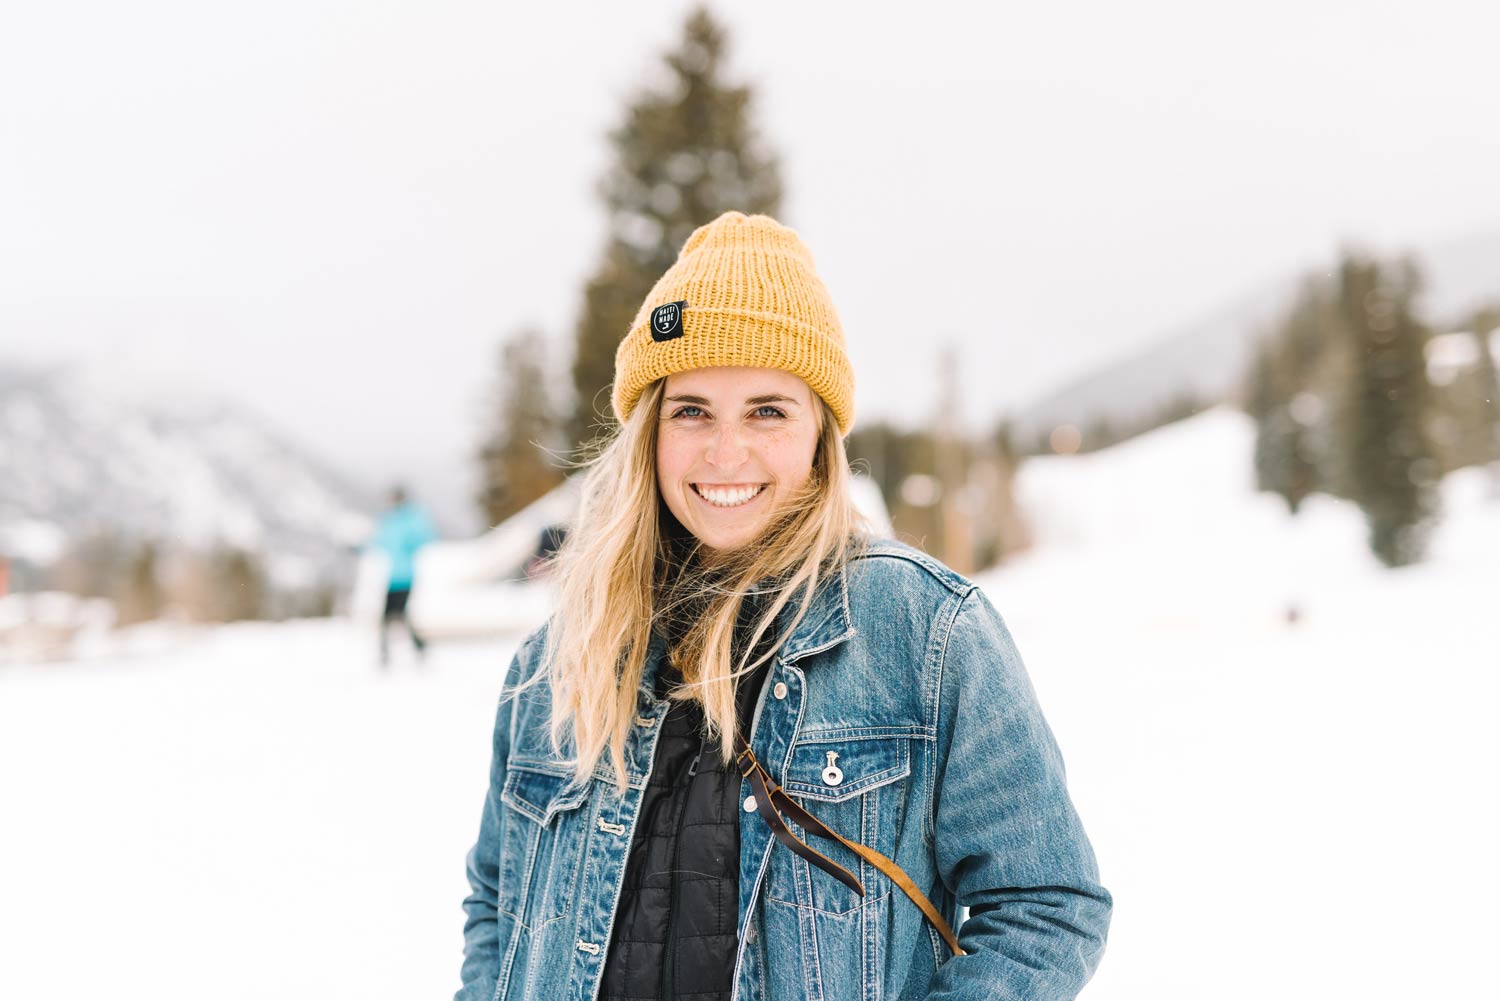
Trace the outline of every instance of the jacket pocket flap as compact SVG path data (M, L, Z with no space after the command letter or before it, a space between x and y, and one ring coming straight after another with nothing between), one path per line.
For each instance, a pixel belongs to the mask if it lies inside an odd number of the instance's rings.
M589 785L572 785L572 776L545 771L537 771L510 765L501 793L501 801L545 828L558 813L578 808L588 796Z
M782 785L789 794L826 802L841 802L911 774L909 739L902 737L862 737L854 739L797 742L793 747L791 761Z

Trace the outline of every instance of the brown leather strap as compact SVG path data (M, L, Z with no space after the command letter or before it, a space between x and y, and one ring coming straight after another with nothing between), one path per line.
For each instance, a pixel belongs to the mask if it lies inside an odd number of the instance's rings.
M746 774L754 791L757 810L779 840L798 855L833 876L860 896L865 896L865 890L861 882L849 871L796 837L788 828L783 818L773 804L780 789L773 790L768 787L769 778L765 771L757 767Z
M966 954L950 927L927 897L894 861L866 845L848 840L832 830L789 797L772 779L769 773L758 761L742 735L736 732L737 759L743 775L748 779L754 792L757 811L780 841L801 857L834 877L862 897L866 895L862 883L848 870L800 840L789 830L780 810L810 833L841 843L881 871L913 901L938 931L955 954L961 956Z

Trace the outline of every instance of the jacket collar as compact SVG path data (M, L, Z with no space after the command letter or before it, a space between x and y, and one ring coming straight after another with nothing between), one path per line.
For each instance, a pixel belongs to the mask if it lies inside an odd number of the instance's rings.
M780 656L783 661L789 663L833 647L855 635L850 613L846 565L830 576L821 581L806 614L783 645ZM795 611L795 601L781 614L788 616Z
M835 573L821 580L805 615L781 647L779 658L789 664L806 657L830 649L855 635L850 612L847 564ZM658 630L652 630L640 690L643 702L648 705L655 704L654 687L656 674L665 657L667 640ZM796 598L779 614L782 619L790 618L796 607Z

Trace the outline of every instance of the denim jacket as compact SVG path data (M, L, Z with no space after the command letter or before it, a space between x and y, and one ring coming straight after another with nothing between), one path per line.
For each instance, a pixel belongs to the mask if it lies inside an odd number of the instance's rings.
M865 554L825 581L795 632L781 645L758 700L748 737L757 757L786 791L829 827L894 859L950 920L967 955L955 957L915 904L880 872L841 845L793 831L859 877L866 891L863 897L777 843L757 813L741 813L739 948L734 977L734 1001L895 1001L899 999L1058 1001L1074 998L1091 977L1104 951L1113 898L1100 881L1092 848L1066 789L1064 764L1010 634L996 609L977 586L922 552L892 540L873 540ZM490 779L476 844L468 854L461 1001L595 1001L635 823L667 704L652 697L652 683L665 646L658 636L648 651L635 726L626 747L629 787L618 797L607 761L582 785L549 749L547 683L499 703ZM540 667L545 626L518 649L507 682L524 680Z

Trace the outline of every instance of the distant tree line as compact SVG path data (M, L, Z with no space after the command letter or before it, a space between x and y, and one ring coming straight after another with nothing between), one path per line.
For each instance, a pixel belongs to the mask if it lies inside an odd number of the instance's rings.
M965 435L939 427L900 427L888 421L874 420L858 424L845 441L852 468L869 476L880 490L897 536L939 557L960 572L971 572L993 566L1030 545L1030 535L1015 499L1013 485L1022 456L1015 443L1011 425L1001 422L990 435Z
M1189 390L1184 390L1168 398L1166 402L1147 409L1143 414L1131 418L1096 415L1083 422L1081 426L1064 425L1043 431L1025 444L1023 455L1082 454L1103 450L1154 430L1191 417L1215 405L1218 401L1206 398ZM1064 447L1059 431L1072 435L1073 440Z
M1242 401L1256 422L1255 469L1259 487L1280 494L1294 514L1315 491L1351 499L1365 512L1371 549L1389 566L1420 560L1438 512L1437 482L1451 469L1488 461L1500 472L1500 404L1490 337L1500 324L1500 309L1487 310L1448 327L1473 339L1477 361L1437 385L1428 377L1426 351L1435 334L1419 307L1420 275L1410 260L1383 261L1350 250L1332 272L1311 276L1255 356ZM704 9L692 11L677 42L663 56L652 83L633 97L608 139L614 157L597 187L608 225L597 261L582 290L571 340L571 401L553 400L545 332L527 328L513 333L501 347L484 429L476 453L481 478L476 502L487 524L497 524L556 486L612 424L607 398L615 350L656 278L669 267L690 232L728 209L778 214L783 192L778 156L763 143L751 119L752 89L724 79L726 32ZM847 441L851 458L878 483L899 535L962 567L986 566L1026 546L1028 536L1010 491L1017 467L1026 455L1097 451L1220 403L1183 393L1135 420L1096 419L1021 443L1005 422L988 435L967 436L945 426L902 427L880 422L862 422Z
M335 588L331 581L298 588L278 587L271 581L259 554L232 547L192 547L126 535L116 531L102 530L81 535L54 565L30 571L27 590L59 590L84 597L108 599L114 605L116 625L124 626L165 617L194 622L223 622L331 615L335 605Z
M1347 250L1332 273L1309 276L1276 327L1263 339L1246 382L1245 407L1256 423L1255 470L1258 487L1280 495L1294 514L1315 491L1350 499L1364 511L1371 550L1389 567L1420 561L1441 509L1437 486L1445 473L1471 464L1500 462L1500 420L1489 340L1500 314L1488 309L1459 321L1454 336L1474 339L1473 363L1442 385L1429 378L1428 349L1435 331L1420 309L1421 275L1415 262L1408 258L1389 261Z

